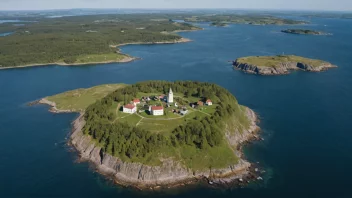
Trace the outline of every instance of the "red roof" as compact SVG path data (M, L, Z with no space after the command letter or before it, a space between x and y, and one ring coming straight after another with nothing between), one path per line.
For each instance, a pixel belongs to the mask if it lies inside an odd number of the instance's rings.
M208 102L206 103L212 102L209 98L206 102Z
M136 107L132 104L128 104L123 107L129 109L134 109Z
M138 99L134 99L133 102L136 103L140 102L140 100Z
M159 110L163 110L163 106L152 106L151 109L152 111Z

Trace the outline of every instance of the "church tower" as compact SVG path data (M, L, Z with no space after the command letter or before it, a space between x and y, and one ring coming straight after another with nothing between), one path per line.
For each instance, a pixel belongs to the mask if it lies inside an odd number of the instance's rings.
M167 100L168 100L168 103L173 103L174 102L173 97L173 93L171 88L170 88Z

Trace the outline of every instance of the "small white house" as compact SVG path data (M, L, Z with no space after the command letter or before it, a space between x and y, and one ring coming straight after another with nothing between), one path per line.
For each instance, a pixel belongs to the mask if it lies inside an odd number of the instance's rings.
M212 102L209 98L206 102L206 105L211 106L214 104Z
M140 100L141 99L135 99L132 101L135 106L141 103Z
M126 104L128 105L123 106L123 112L126 113L132 114L136 112L137 111L137 107L135 105L131 104Z
M151 106L149 109L149 110L151 114L152 115L157 116L164 115L164 108L161 106Z

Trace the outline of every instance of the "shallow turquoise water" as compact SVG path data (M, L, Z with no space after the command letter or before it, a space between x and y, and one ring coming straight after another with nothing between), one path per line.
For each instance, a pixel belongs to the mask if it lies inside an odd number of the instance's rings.
M238 99L241 104L248 106L257 112L261 118L260 126L265 140L248 146L245 151L250 161L257 162L268 171L265 182L247 188L219 190L200 187L195 187L185 190L149 194L150 196L193 197L289 197L350 197L349 184L352 177L351 165L352 137L350 125L352 116L352 44L351 40L352 20L326 19L315 19L309 27L333 33L333 36L302 36L285 34L278 32L286 26L261 26L235 25L225 28L209 27L205 24L201 24L207 29L198 32L182 33L182 35L195 41L190 43L170 45L148 45L123 47L123 52L143 58L133 63L119 64L96 65L81 67L50 66L4 70L0 70L0 197L135 197L146 194L118 187L90 169L88 163L75 163L76 154L65 146L66 138L70 131L70 122L78 115L72 114L50 114L46 106L27 107L26 103L46 96L76 88L89 87L104 83L134 83L140 81L153 79L168 80L197 80L217 83L231 91ZM273 55L282 53L299 55L326 60L336 64L339 68L321 73L310 73L298 71L286 76L273 76L269 77L250 75L234 70L227 61L249 55Z

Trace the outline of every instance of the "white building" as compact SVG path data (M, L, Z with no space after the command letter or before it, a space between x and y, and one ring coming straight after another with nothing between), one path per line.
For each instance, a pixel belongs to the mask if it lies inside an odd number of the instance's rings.
M155 116L164 115L164 108L161 106L150 106L149 108L150 114Z
M135 99L132 101L135 106L136 106L136 105L141 103L139 99Z
M135 105L131 104L126 104L128 105L123 106L123 112L126 113L132 114L136 112L137 111L137 107Z
M173 103L174 101L172 89L170 88L167 100L169 100L166 102L170 103Z
M212 102L209 98L206 102L206 105L210 106L214 104Z

